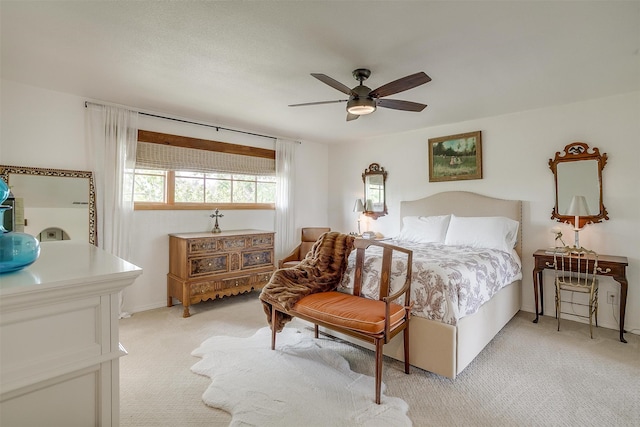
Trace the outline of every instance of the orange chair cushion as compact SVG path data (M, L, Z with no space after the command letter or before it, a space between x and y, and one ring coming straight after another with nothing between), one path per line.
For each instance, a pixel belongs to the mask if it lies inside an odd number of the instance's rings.
M384 331L385 302L356 296L335 291L311 294L303 298L294 305L293 310L299 313L319 320L331 325L369 334L378 334ZM390 324L392 328L404 319L405 311L403 306L391 303L390 308Z

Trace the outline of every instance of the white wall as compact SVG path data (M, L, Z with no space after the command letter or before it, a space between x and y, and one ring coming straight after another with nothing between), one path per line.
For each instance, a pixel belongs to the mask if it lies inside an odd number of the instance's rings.
M580 243L601 253L629 257L627 275L629 287L625 328L640 334L640 187L640 91L627 94L573 104L482 119L414 131L343 146L331 146L329 156L332 173L329 178L329 188L342 190L331 193L329 199L329 220L333 227L353 231L356 227L356 218L352 210L355 199L363 195L362 172L373 162L377 162L388 171L387 192L389 215L376 220L363 219L363 231L369 229L392 237L400 230L399 202L451 190L472 191L499 198L523 200L523 310L534 313L532 274L533 263L532 254L536 249L553 246L553 237L549 230L558 224L550 219L554 201L554 180L547 161L571 142L582 141L608 155L608 161L603 171L603 199L611 220L588 226L580 233ZM454 182L430 183L428 179L428 162L427 139L477 130L482 130L483 160L483 179ZM601 278L599 325L617 329L618 310L605 302L607 290L619 293L619 285L610 278ZM547 271L545 275L545 313L554 316L552 278ZM568 243L572 242L573 232L569 225L560 225ZM374 114L411 114L384 110ZM371 116L359 120L375 119Z
M84 122L85 114L84 99L73 95L50 91L1 79L0 164L10 165L80 170L92 170L87 158ZM136 211L134 215L133 235L134 243L131 262L143 268L143 274L124 293L124 311L135 312L166 305L166 275L168 271L168 233L208 231L212 229L213 223L208 210L193 211ZM296 147L296 227L327 224L328 172L328 148L324 145L306 141ZM142 129L274 149L273 140L193 125L144 116L140 116L139 127ZM274 230L274 212L269 210L239 210L235 211L223 211L224 216L220 221L220 227L225 230L251 228L255 229Z
M0 79L0 163L9 165L76 170L89 170L85 144L84 111L84 99L17 83Z

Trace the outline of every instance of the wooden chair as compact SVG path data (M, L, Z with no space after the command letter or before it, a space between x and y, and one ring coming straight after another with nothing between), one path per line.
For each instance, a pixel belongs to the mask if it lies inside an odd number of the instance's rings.
M598 264L598 258L596 252L584 248L570 247L558 249L554 254L555 280L556 295L555 293L556 315L558 326L558 332L560 329L560 318L561 313L569 314L580 317L589 318L590 337L593 338L593 329L592 325L594 317L597 328L598 300L598 282L596 275ZM562 302L588 307L588 316L572 312L562 311ZM562 291L574 293L585 294L588 296L588 303L584 303L565 300L562 299Z
M301 243L295 248L284 258L278 261L278 268L287 268L298 264L310 251L313 245L323 233L331 231L330 227L307 227L301 229Z
M315 325L315 337L318 338L318 325L375 344L375 402L380 405L383 353L383 345L402 331L404 335L404 355L405 373L409 374L410 370L409 343L410 299L412 251L407 249L376 241L364 239L356 239L354 244L356 252L356 263L354 289L353 295L335 291L315 293L307 296L298 301L291 310L286 310L276 301L269 301L272 305L272 324L275 324L277 311L309 321ZM361 295L365 250L372 246L378 246L383 248L379 295L377 300L366 298ZM404 281L402 288L390 295L390 280L393 252L400 252L407 255L406 270L403 274ZM275 350L276 336L275 327L273 328L271 348ZM395 301L404 296L403 302L399 303Z

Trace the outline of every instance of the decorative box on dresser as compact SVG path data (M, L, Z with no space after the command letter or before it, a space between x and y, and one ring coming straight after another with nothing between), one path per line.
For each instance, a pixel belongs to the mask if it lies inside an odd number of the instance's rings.
M167 306L173 306L173 298L180 300L184 308L183 317L190 317L189 306L201 301L239 294L262 288L269 280L274 270L274 232L248 229L218 232L169 234L169 272L167 276Z
M87 243L72 241L42 242L40 257L31 265L22 270L0 275L0 423L1 427L24 426L119 426L119 358L127 353L118 340L119 299L118 294L143 272L140 268Z

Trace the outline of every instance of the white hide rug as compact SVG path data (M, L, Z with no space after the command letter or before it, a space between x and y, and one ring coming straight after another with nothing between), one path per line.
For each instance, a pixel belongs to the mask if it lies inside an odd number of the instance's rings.
M286 328L276 336L276 350L271 350L271 330L266 327L257 331L252 337L246 338L215 336L206 340L191 355L203 358L190 369L195 373L210 377L213 381L203 395L203 400L207 405L224 410L232 415L232 426L411 426L411 420L407 417L408 405L403 399L381 395L381 405L375 404L374 378L351 371L347 360L333 350L321 348L314 339L293 328ZM374 363L373 353L370 362Z

